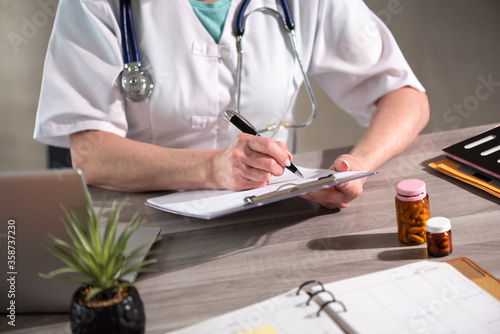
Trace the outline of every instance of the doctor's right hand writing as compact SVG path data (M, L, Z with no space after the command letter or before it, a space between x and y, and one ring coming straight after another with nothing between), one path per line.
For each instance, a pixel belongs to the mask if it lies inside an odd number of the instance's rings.
M266 186L272 175L279 176L290 162L291 157L285 144L268 138L239 133L228 148L211 150L201 149L176 149L166 148L125 138L106 131L82 131L70 135L72 160L74 168L81 169L88 184L115 190L136 192L154 190L224 189L237 190L249 189Z
M267 185L272 175L279 176L283 174L284 168L290 164L290 154L285 143L272 140L268 138L255 136L242 133L237 136L228 148L219 150L212 158L211 164L213 180L214 185L212 187L220 189L243 190L257 188Z

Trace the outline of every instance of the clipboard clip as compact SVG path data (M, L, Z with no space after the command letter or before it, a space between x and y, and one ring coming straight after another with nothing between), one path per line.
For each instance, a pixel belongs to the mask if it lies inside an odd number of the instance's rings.
M277 189L261 195L255 195L244 198L244 202L248 204L262 204L269 200L271 200L280 196L282 196L293 193L295 191L299 191L302 189L297 185L292 183L288 183L282 185ZM281 189L288 186L292 186L290 187L285 189Z
M249 196L244 198L244 204L262 205L269 202L294 194L300 194L322 188L327 187L333 183L338 182L333 173L328 175L321 177L316 180L309 182L296 184L292 183L282 184L277 190L267 193L260 195ZM285 189L281 189L285 187L289 187Z

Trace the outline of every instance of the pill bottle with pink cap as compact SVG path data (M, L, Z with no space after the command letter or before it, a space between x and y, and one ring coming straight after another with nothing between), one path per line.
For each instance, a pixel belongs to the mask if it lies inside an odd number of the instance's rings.
M424 182L418 179L408 179L398 183L396 190L397 194L395 200L396 211L398 231L398 237L399 241L409 245L419 245L426 243L426 221L430 218L429 201L429 196L426 191L426 186Z

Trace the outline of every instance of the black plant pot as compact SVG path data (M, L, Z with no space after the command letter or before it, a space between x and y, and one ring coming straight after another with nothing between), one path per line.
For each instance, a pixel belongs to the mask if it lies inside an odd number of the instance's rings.
M131 286L127 297L119 303L110 306L93 308L82 305L78 303L78 297L86 287L84 286L77 290L73 296L70 307L70 318L72 333L77 334L98 334L102 333L111 334L136 334L145 332L145 316L143 303L136 288Z

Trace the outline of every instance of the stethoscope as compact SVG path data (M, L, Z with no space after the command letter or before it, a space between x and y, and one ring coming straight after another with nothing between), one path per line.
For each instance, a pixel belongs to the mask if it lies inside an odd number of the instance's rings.
M308 119L302 123L294 124L287 121L283 121L278 124L274 123L268 125L264 128L256 131L261 132L274 131L281 127L286 129L307 127L315 119L317 112L317 104L308 78L297 49L297 44L294 30L295 26L286 0L280 0L284 15L281 15L277 10L267 7L261 7L245 15L246 10L251 0L244 0L241 4L236 16L234 24L234 32L236 37L238 57L237 66L236 111L240 114L240 99L243 63L243 47L242 42L245 29L245 22L249 15L258 11L262 12L267 11L276 16L282 23L289 36L295 55L301 70L308 95L312 106L312 110ZM130 0L120 0L120 6L122 45L125 63L121 81L122 90L125 96L129 99L136 102L141 101L149 97L153 90L154 85L151 76L145 71L141 71L141 66L134 29L131 9Z
M124 61L124 70L122 71L121 84L123 94L130 100L137 102L141 101L149 97L153 91L154 85L152 78L149 73L140 69L141 66L132 15L130 0L120 0L120 14L121 22L120 26L122 39L122 45Z

